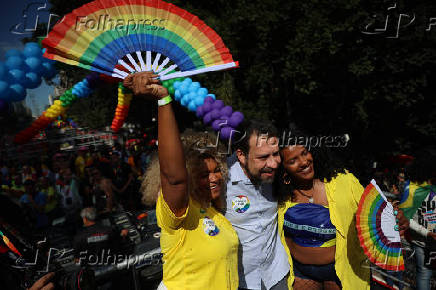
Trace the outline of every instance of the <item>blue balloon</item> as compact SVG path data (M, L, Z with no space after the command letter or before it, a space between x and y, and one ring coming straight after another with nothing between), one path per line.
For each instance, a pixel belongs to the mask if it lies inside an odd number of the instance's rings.
M214 99L215 100L216 100L216 96L213 94L207 94L207 97L210 97Z
M188 78L184 79L182 83L189 85L188 86L192 83L192 79L191 78Z
M192 82L189 87L189 92L196 92L200 87L200 83L198 82Z
M194 99L196 106L200 106L203 105L204 101L204 98L200 96L198 96Z
M11 69L9 72L9 79L10 83L15 84L15 83L19 84L23 84L26 82L25 75L24 71L17 69Z
M192 101L188 104L188 109L193 112L196 111L197 107L194 100L190 100Z
M49 79L55 76L56 74L57 73L53 63L45 61L42 64L43 69L42 74L42 76Z
M204 97L208 94L208 90L205 88L199 88L197 91L197 95L200 96Z
M174 89L178 89L182 83L183 82L177 81L176 80L173 84Z
M26 57L38 57L38 58L42 57L42 50L38 44L33 42L31 42L26 44L23 51L23 55Z
M17 56L21 58L22 55L20 51L16 49L12 49L8 50L5 54L5 59L6 59L13 56Z
M12 93L11 94L10 100L13 102L20 101L24 100L26 96L26 91L24 87L22 85L18 84L13 84L9 86L9 87Z
M5 80L7 76L7 71L8 71L4 63L0 62L0 80Z
M26 81L25 84L26 88L33 89L34 89L40 86L41 82L42 81L40 76L37 73L33 72L29 72L25 74Z
M9 101L10 95L11 91L10 93L9 85L8 83L4 81L0 81L0 99L2 99L6 101Z
M182 95L184 95L188 93L189 91L189 84L183 83L182 84L179 88L180 91Z
M5 63L6 67L10 69L21 69L24 65L24 60L20 57L16 56L12 56L8 58L7 59Z
M195 99L197 96L197 94L195 92L191 92L187 94L188 97L190 101Z
M36 57L28 57L24 61L28 68L31 72L35 72L39 74L43 71L41 59Z
M189 99L187 95L183 96L180 102L182 106L187 106L190 100Z
M182 95L179 89L176 89L175 92L174 96L176 101L179 101L181 99Z

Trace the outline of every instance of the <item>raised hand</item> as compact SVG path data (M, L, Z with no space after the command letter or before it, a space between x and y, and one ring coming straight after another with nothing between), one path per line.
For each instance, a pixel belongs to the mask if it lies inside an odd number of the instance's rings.
M159 99L168 96L168 90L164 87L159 84L159 80L157 79L158 75L154 74L151 72L141 72L139 73L131 74L124 79L123 84L126 88L131 89L135 95L144 96L148 98L155 99Z

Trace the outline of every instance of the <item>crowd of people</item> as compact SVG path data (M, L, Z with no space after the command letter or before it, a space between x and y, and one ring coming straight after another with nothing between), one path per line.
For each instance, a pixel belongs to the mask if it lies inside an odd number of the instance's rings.
M81 146L77 152L56 153L52 156L41 161L30 160L22 162L10 161L4 161L0 166L1 194L8 196L11 200L20 205L28 215L32 223L38 229L43 229L49 226L55 218L66 215L71 222L78 220L81 209L88 207L96 207L99 213L109 212L119 206L132 211L138 207L140 196L138 191L142 174L148 163L150 151L145 149L140 151L125 151L118 144L112 148L93 150Z

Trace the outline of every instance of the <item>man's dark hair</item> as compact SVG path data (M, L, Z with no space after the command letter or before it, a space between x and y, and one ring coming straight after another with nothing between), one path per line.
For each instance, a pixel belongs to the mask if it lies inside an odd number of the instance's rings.
M264 120L247 120L249 121L244 121L238 129L239 133L235 135L235 141L232 145L234 151L240 149L244 154L248 154L249 150L249 142L250 138L254 133L258 136L265 135L268 139L272 137L278 137L278 131L276 127L270 121Z

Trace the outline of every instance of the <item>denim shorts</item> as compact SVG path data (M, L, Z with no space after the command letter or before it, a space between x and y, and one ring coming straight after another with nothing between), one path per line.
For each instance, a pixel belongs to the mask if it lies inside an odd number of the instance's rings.
M341 283L336 273L335 268L335 264L333 263L323 265L303 264L293 259L293 269L295 277L297 277L301 279L312 280L316 281L321 283L327 281L334 281L337 285L341 287Z

